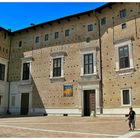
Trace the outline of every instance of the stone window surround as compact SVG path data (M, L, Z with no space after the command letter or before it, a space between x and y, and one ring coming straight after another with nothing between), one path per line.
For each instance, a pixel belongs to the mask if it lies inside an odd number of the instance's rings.
M130 70L134 69L133 61L132 50L132 41L130 40L129 40L115 44L116 59L116 72L123 71L125 72L125 70ZM125 46L128 45L129 52L129 56L130 66L129 68L125 68L121 69L119 67L119 47L121 47Z
M107 25L107 18L106 17L102 17L100 20L100 25L103 26ZM105 24L102 24L102 20L105 19Z
M88 23L87 26L87 31L89 32L93 32L94 30L94 24L92 23ZM89 26L92 25L92 30L89 31Z
M64 55L62 53L61 55L55 56L51 56L50 60L51 64L50 71L50 79L55 79L64 78ZM55 58L61 58L61 76L57 77L53 77L53 59L57 59Z
M69 37L70 35L70 30L68 29L66 29L64 33L65 33L65 37ZM69 32L67 36L66 34L67 30Z
M44 38L45 43L46 42L49 41L49 34L47 33L45 33ZM46 37L47 35L47 39L46 41Z
M121 106L124 107L126 106L127 107L132 105L132 89L130 88L125 88L121 89L120 93L121 91ZM123 90L129 90L129 94L130 104L124 105L123 102Z
M80 52L80 54L81 60L80 58L81 66L81 71L80 76L89 76L96 75L97 74L96 63L96 50L92 50L94 49L90 50L85 51L87 50L85 50ZM84 74L84 55L86 54L90 54L93 53L93 71L95 71L91 74Z
M35 35L34 39L34 43L35 45L39 45L41 42L41 36L39 35ZM36 38L39 37L39 42L36 42Z
M31 68L32 58L23 58L20 60L22 60L21 73L21 81L31 81ZM30 68L29 69L30 73L29 76L29 80L23 80L23 64L26 63L30 63Z
M0 63L5 65L5 73L4 80L5 81L1 80L0 81L5 82L7 81L7 74L8 64L8 60L5 59L0 57Z
M60 33L59 31L55 31L54 34L54 39L57 40L59 39ZM57 37L56 35L57 33Z

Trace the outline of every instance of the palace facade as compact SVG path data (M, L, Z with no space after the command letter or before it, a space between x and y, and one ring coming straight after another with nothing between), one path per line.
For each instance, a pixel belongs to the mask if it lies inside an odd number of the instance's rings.
M102 115L123 115L127 113L130 106L133 106L137 114L140 114L140 55L140 3L107 3L99 8L47 22L32 26L13 32L0 28L0 109L1 114L8 112L12 114L31 115L41 114L54 115L69 115L90 116L91 114Z

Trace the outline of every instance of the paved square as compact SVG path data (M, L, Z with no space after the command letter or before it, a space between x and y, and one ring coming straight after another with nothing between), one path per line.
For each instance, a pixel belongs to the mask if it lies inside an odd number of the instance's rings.
M53 138L58 137L56 138L65 137L70 138L74 137L85 138L91 137L92 138L99 138L106 137L104 138L110 137L114 138L119 137L128 137L139 138L140 136L140 118L137 118L136 123L136 130L132 132L128 132L128 125L125 121L126 118L120 118L116 117L112 118L108 117L95 117L97 118L91 117L73 117L65 116L67 117L57 116L44 116L40 117L36 116L38 117L20 117L14 118L16 117L10 118L0 118L0 137L26 137L30 138L41 137L49 137Z

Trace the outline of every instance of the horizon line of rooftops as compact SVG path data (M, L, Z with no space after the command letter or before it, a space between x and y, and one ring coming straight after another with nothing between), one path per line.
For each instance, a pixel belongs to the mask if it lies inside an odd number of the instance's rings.
M117 2L119 3L114 2L110 2L94 9L83 12L82 12L75 14L67 16L61 18L57 18L57 19L45 22L38 24L31 23L29 27L27 27L20 29L17 30L12 32L12 30L10 29L6 29L2 27L0 27L1 30L4 30L10 34L15 33L26 30L41 26L46 25L44 24L49 24L50 26L53 22L57 22L60 23L60 20L68 19L69 22L71 20L69 19L77 16L78 18L79 16L88 14L88 15L92 14L101 13L101 10L107 7L112 8L111 6L115 4L122 4L125 2Z

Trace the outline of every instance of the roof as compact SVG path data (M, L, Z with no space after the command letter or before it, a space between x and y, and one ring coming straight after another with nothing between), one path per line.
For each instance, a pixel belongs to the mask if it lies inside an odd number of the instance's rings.
M7 31L5 32L11 33L11 31L6 29L2 27L0 27L0 30Z
M60 22L60 20L69 19L74 17L78 17L79 16L88 14L92 13L92 14L96 12L99 12L103 9L107 7L109 7L113 5L114 4L115 4L113 1L112 3L108 3L103 5L103 6L98 7L98 8L87 11L72 15L61 18L60 18L53 20L45 22L35 25L30 26L22 29L17 30L13 32L12 32L1 27L0 28L2 30L4 30L10 33L15 33L28 30L29 29L33 29L37 27L40 27L47 24L52 24L54 22Z
M103 9L107 7L109 7L113 4L116 4L112 2L113 3L108 3L103 5L103 6L98 7L98 8L87 11L72 15L61 18L60 18L53 20L45 22L35 25L31 26L18 30L17 30L12 33L15 33L23 31L30 29L37 28L35 27L40 27L47 24L52 24L54 22L60 22L60 20L69 19L75 17L77 17L83 15L89 14L95 12L99 12Z

